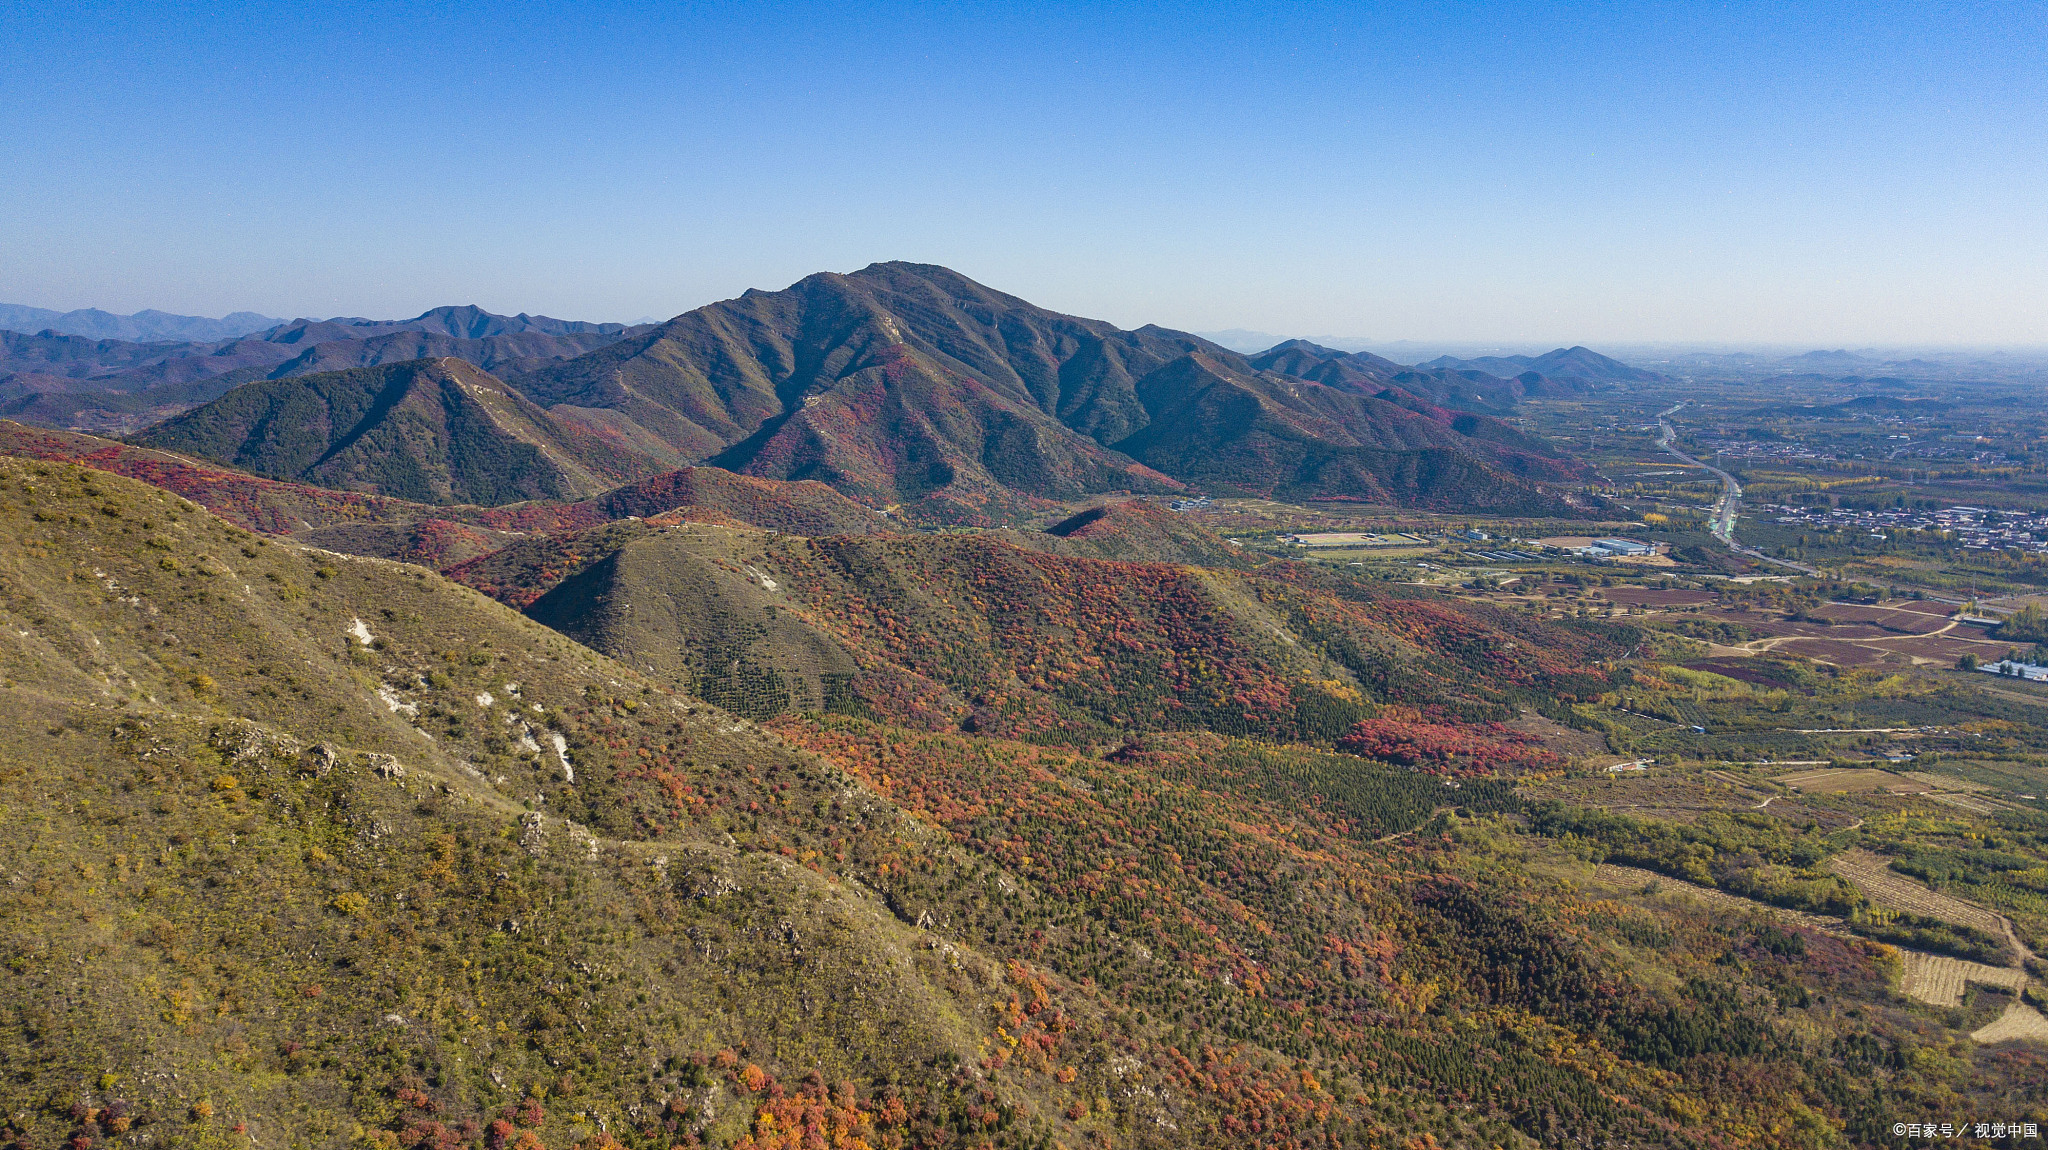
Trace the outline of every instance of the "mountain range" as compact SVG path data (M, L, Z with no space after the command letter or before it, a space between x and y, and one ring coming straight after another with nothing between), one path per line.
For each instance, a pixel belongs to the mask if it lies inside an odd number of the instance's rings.
M93 308L64 311L0 303L0 330L29 333L51 330L57 333L91 338L149 342L176 341L202 342L225 340L271 328L285 321L248 311L236 312L218 319L174 314L151 309L128 315L120 315Z
M478 386L532 403L526 427L545 412L556 466L579 467L605 479L640 477L699 463L774 480L818 480L873 508L898 508L921 522L991 524L1032 516L1093 493L1185 490L1569 515L1576 510L1560 489L1582 478L1582 469L1499 419L1528 387L1470 372L1470 380L1403 371L1387 361L1303 345L1254 361L1188 334L1149 326L1134 330L1045 310L939 267L892 262L845 275L821 272L779 292L752 291L645 329L552 336L606 339L606 346ZM276 430L258 413L301 393L363 389L368 376L341 383L272 369L270 375L141 434L139 440L289 479L324 457L276 453ZM384 484L374 468L351 473L349 489L424 498L425 490L403 475ZM460 502L500 483L495 478L439 497ZM368 428L330 428L329 451ZM575 485L533 479L557 497L579 492ZM360 410L373 422L392 410L372 404ZM358 358L366 342L343 345Z
M470 502L490 491L519 497L580 498L604 486L702 462L767 479L817 479L874 508L899 507L921 522L987 524L1037 515L1090 493L1204 490L1217 493L1570 515L1576 510L1559 489L1583 478L1579 467L1501 421L1523 401L1648 376L1582 348L1476 366L1437 361L1413 369L1378 356L1289 340L1249 358L1188 333L1148 326L1134 330L1045 310L934 265L885 263L848 274L819 273L779 292L752 291L655 325L597 324L445 306L406 320L298 320L216 343L142 343L58 334L0 333L0 415L46 426L126 434L279 478L305 478L274 443L241 443L256 409L292 404L281 381L415 361L460 360L492 374L489 392L530 402L515 438L550 442L523 477L456 475L436 490L402 450L349 472L347 489L431 501ZM372 377L301 385L315 408ZM343 464L318 454L297 461L337 483ZM403 407L370 405L362 418L396 417ZM332 432L381 443L366 425Z
M1234 546L1163 496L1200 490L1565 511L1578 471L1501 416L1531 398L1605 386L1587 377L1396 363L1298 341L1249 359L1188 334L1058 315L928 265L892 264L709 305L646 331L541 330L538 320L471 313L300 332L340 368L252 377L123 441L0 420L0 1140L0 1147L188 1146L403 1150L870 1150L1879 1145L1898 1114L2037 1114L2038 1057L1956 1037L2006 1004L1915 1007L1897 993L1900 951L1836 930L1675 896L1639 864L1733 887L1709 862L1789 891L1828 890L1821 823L1748 804L1665 823L1590 808L1621 692L1751 694L1741 682L1641 659L1657 636L1628 617L1555 619L1336 564L1277 559ZM452 354L346 363L375 340L526 340L608 341L505 379Z
M485 369L513 374L602 347L634 330L618 324L597 324L524 315L502 317L472 306L434 308L409 320L332 319L283 321L254 334L210 342L140 342L43 331L33 335L0 330L0 414L48 426L128 432L203 403L247 382L423 358L458 357Z

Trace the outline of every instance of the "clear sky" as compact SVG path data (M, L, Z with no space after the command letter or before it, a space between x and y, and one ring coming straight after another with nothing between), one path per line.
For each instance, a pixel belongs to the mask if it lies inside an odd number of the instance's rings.
M593 320L672 315L715 299L888 258L942 263L1039 304L1122 323L1425 340L2048 344L2048 3L1984 4L960 4L113 4L0 0L0 301L48 307L396 317L448 302Z

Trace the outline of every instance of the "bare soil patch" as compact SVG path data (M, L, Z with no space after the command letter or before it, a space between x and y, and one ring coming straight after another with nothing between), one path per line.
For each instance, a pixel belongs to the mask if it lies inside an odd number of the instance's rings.
M1877 666L1885 664L1892 653L1881 647L1860 645L1838 640L1806 638L1796 638L1777 643L1772 650L1792 653L1842 666ZM1903 660L1906 656L1895 656Z
M1897 600L1888 605L1893 610L1936 617L1945 620L1957 610L1954 606L1937 602L1917 600Z
M1627 606L1656 607L1662 608L1694 606L1713 603L1717 597L1712 592L1688 589L1664 589L1640 587L1610 587L1600 589L1600 594L1610 601Z
M1813 614L1845 624L1869 624L1891 633L1925 634L1947 625L1946 617L1886 606L1831 604L1817 610Z
M1927 789L1889 771L1859 768L1822 769L1803 771L1775 777L1772 781L1782 785L1817 793L1862 793L1900 788L1917 791Z
M1566 756L1595 757L1605 755L1607 750L1605 739L1600 735L1571 728L1532 711L1524 711L1514 720L1506 724L1510 729L1539 738L1549 749ZM1621 756L1607 756L1620 762Z
M1974 641L1967 637L1945 636L1904 637L1887 641L1885 647L1912 655L1952 663L1964 653L1974 653L1984 660L2002 653L2007 644L1997 644L1986 641Z

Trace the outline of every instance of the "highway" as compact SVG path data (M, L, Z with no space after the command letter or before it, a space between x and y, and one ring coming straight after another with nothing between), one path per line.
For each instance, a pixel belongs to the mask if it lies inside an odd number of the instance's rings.
M1767 555L1758 550L1741 545L1735 538L1735 527L1738 520L1742 490L1740 484L1728 472L1687 455L1674 446L1675 430L1669 419L1690 402L1685 400L1656 416L1660 431L1657 444L1662 451L1687 464L1704 468L1719 478L1724 491L1711 510L1710 529L1713 535L1733 552L1763 563L1771 564L1810 576L1825 577L1825 573L1816 567ZM1859 574L1857 581L1885 587L1892 591L1913 594L1930 601L1960 606L1966 600L1930 593L1918 587Z
M1772 557L1738 543L1734 533L1739 514L1742 490L1738 481L1728 472L1690 456L1674 447L1675 429L1668 419L1689 403L1685 400L1656 416L1660 431L1657 444L1662 451L1687 464L1704 468L1716 476L1722 482L1723 492L1711 510L1709 524L1711 533L1733 552L1761 561L1814 576L1823 574L1818 569L1807 565Z

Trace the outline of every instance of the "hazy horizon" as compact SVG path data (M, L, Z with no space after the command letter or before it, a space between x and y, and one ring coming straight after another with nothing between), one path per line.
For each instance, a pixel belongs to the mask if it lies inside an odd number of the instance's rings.
M1434 339L1393 338L1383 339L1351 335L1286 333L1238 328L1199 330L1178 328L1241 352L1259 351L1296 338L1343 351L1369 351L1395 358L1395 351L1412 354L1411 363L1446 355L1463 358L1536 354L1581 345L1625 358L1661 355L1728 355L1787 356L1815 352L1836 352L1869 358L1925 356L2005 356L2048 359L2048 344L1840 344L1829 346L1812 342L1720 341L1703 340L1595 341L1564 337L1529 340L1497 340L1473 337ZM263 315L283 323L357 320L400 321L414 318L434 308L475 306L501 314L547 315L533 308L495 309L469 301L459 304L443 303L405 313L373 315L359 310L331 315L285 315L259 308L240 308L233 312L195 318L222 319L241 312ZM16 300L0 299L0 307L33 307L56 312L99 310L122 317L152 311L193 318L169 308L142 308L132 313L85 305L71 310ZM557 320L634 325L665 322L673 317L644 316L626 319L613 316L552 315ZM0 319L0 330L26 330L18 326L11 329Z
M1279 13L1055 4L1022 16L965 10L700 7L678 16L607 4L429 12L392 4L287 13L256 5L206 11L25 4L0 13L0 129L15 160L0 172L0 299L58 310L397 316L462 299L493 311L627 322L883 259L939 263L1038 305L1136 327L1349 332L1416 342L2028 347L2048 344L2048 8L1798 5L1752 10L1509 7L1361 13L1353 6L1302 6Z

